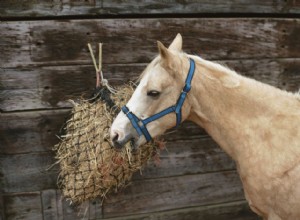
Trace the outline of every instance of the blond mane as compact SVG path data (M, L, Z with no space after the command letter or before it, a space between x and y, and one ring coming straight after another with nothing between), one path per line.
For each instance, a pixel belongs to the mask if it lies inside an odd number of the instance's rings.
M271 88L278 92L297 99L300 101L300 88L298 92L295 92L295 93L280 89L271 85L263 83L252 78L247 77L239 74L235 71L231 69L223 64L202 59L201 57L194 55L190 55L186 54L188 57L193 58L197 62L205 66L213 71L220 72L224 73L223 74L231 76L236 79L240 79L245 80L253 84L255 84L254 86L259 88L257 89L269 89Z

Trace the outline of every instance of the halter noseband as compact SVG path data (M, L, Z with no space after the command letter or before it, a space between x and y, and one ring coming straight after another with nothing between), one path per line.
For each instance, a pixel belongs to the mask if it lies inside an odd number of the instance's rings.
M123 112L128 118L137 132L139 136L144 135L148 143L152 138L146 126L147 124L160 118L170 113L175 112L176 116L176 128L181 122L181 109L183 105L188 92L191 90L191 83L195 70L195 64L194 60L190 58L189 60L190 62L190 66L188 74L185 83L185 85L176 103L176 105L171 106L162 111L151 116L143 120L139 118L133 113L129 110L129 109L125 104L121 109Z

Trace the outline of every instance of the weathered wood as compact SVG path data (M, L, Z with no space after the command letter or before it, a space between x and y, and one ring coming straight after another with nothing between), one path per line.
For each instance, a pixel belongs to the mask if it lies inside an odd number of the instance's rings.
M4 209L4 203L3 199L2 190L0 190L0 220L5 220L5 215L4 211L5 207Z
M56 191L57 205L57 212L58 220L64 220L63 215L63 203L64 199L62 198L61 191L59 190Z
M47 189L56 188L57 174L57 169L54 168L50 170L46 170L55 162L53 153L49 152L44 152L42 153L28 154L6 155L0 155L0 183L3 192L28 192Z
M93 220L94 219L102 219L102 201L99 199L97 199L93 201L90 201L89 206L89 219Z
M78 206L72 205L62 197L60 191L53 189L49 190L45 190L41 192L42 197L43 211L44 220L52 220L61 219L66 220L87 219L91 220L94 219L102 219L102 213L101 202L98 200L85 202Z
M82 217L80 206L78 207L70 205L69 202L64 199L62 199L63 215L63 219L69 220L76 219L81 217L82 219L83 215ZM83 203L82 207L84 207L86 204L87 203Z
M131 216L125 216L106 219L109 220L147 220L151 219L160 220L183 220L181 219L188 220L259 220L260 218L254 213L250 210L248 204L244 201L236 201L238 202L233 202L222 204L194 207L190 208L178 209L167 211L150 213Z
M92 201L79 207L71 207L64 199L60 198L60 194L55 190L46 190L41 192L36 192L16 194L7 194L5 197L5 207L2 211L6 213L4 220L26 219L30 219L72 220L78 220L83 219L94 220L98 219L117 220L145 220L149 219L149 215L151 215L153 219L162 220L172 219L176 220L180 220L184 219L189 220L201 219L214 220L257 220L259 219L254 213L249 210L248 204L244 201L231 202L222 204L198 206L189 208L178 209L155 212L135 215L125 215L126 213L119 215L122 217L103 218L101 212L102 207L101 207L100 203L94 203L93 211L97 212L97 215L91 212ZM62 209L59 212L55 207L56 205L58 209ZM88 209L83 209L88 206ZM42 200L42 203L38 203Z
M71 107L71 104L66 100L73 98L80 97L82 93L86 93L87 97L91 94L95 84L94 67L87 65L78 65L74 66L58 66L36 67L5 69L0 70L0 110L7 111L38 109L46 109L66 107ZM300 83L300 76L299 72L300 64L300 59L288 59L273 59L251 60L235 60L219 61L242 74L258 80L289 91L298 91ZM147 65L145 64L106 64L104 67L104 75L113 86L125 83L130 79L136 79Z
M300 54L300 43L298 39L300 31L300 19L274 19L260 18L246 19L236 18L228 19L200 18L169 19L115 19L95 20L33 21L4 22L0 23L0 40L2 52L0 56L0 66L5 67L18 67L32 65L56 65L91 64L91 59L87 49L86 43L104 42L103 63L148 63L157 53L156 39L169 43L178 32L182 33L184 40L184 48L187 52L200 54L204 57L211 59L236 59L286 58L290 57L299 58Z
M40 193L38 192L32 192L30 193L26 193L14 195L5 195L4 197L5 209L5 219L7 220L26 219L35 220L39 220L43 219L42 210L42 206L41 202ZM22 171L20 169L18 172ZM33 178L32 181L34 180Z
M267 0L263 1L256 0L254 1L249 0L237 1L232 0L228 1L217 0L213 2L207 0L189 1L177 1L173 0L165 1L151 0L145 1L131 0L127 1L111 0L95 1L91 0L83 1L79 0L49 1L23 0L21 5L18 0L2 0L0 3L0 13L2 18L27 17L46 17L71 16L86 16L129 15L134 14L142 16L146 15L169 14L194 14L196 15L200 13L279 13L300 13L300 7L298 2L290 0L286 1Z
M193 174L211 172L230 170L235 169L235 164L232 159L228 157L221 148L209 137L201 139L170 142L167 142L166 146L166 150L161 152L160 156L158 161L151 161L142 171L142 176L138 173L135 174L134 179L140 179L157 178L171 176L175 176Z
M4 212L3 218L4 220L13 219L11 220L19 219L56 220L74 220L87 219L91 220L96 219L102 219L101 205L97 201L92 204L92 202L86 202L81 205L76 207L69 204L69 202L62 198L60 192L54 189L50 189L39 192L37 192L6 194L5 197L5 206L2 211Z
M0 154L14 154L27 153L38 152L51 151L54 145L60 141L56 136L59 132L66 118L68 117L70 110L57 110L55 111L42 111L13 113L9 114L1 114L0 127Z
M41 200L42 206L43 220L63 220L63 207L62 203L63 199L62 199L60 194L59 193L56 189L48 189L41 192Z
M263 59L253 60L225 61L224 64L227 65L234 70L242 75L249 77L287 91L293 92L297 92L299 90L300 80L300 75L299 71L300 65L300 59L295 59L291 58L289 59L275 59L261 60Z
M49 67L39 67L20 69L4 69L0 70L0 79L1 83L0 88L0 109L4 111L11 110L18 110L46 108L71 107L71 104L66 100L80 97L85 92L87 97L90 96L95 85L95 71L93 66L51 66ZM110 81L114 86L125 81L127 77L134 76L131 72L135 67L135 71L142 71L140 65L130 65L126 66L113 65L105 75L106 77L110 77ZM115 74L111 74L113 70Z
M103 0L103 10L110 13L117 14L159 14L163 13L166 14L172 13L173 14L187 14L210 13L287 13L291 12L295 13L299 13L300 9L299 3L291 1L286 1L280 2L273 0L261 1L257 0L253 1L249 0L235 1L236 0L227 1L217 0L213 2L206 0L190 1L192 0L184 1L175 1L177 0L163 1L156 0L146 1L142 2L137 0L125 1L115 1Z
M135 181L127 188L122 192L118 194L109 196L105 201L103 209L104 217L124 216L137 213L146 213L155 211L159 211L210 204L221 203L240 200L244 198L242 187L238 176L235 171L230 171L232 172L211 173L164 178L154 179L143 181Z
M170 142L167 143L167 151L161 152L160 162L156 163L156 161L149 163L142 172L142 176L138 173L135 174L133 181L172 176L177 176L189 174L193 174L211 172L231 170L235 169L234 162L210 139L198 139L182 141ZM55 162L53 152L39 152L39 153L8 155L0 155L0 171L1 175L0 182L2 185L2 190L5 192L15 192L34 191L48 189L53 189L57 187L56 183L58 172L58 168L57 166L47 171L45 170ZM22 169L21 173L15 171ZM35 182L31 182L34 178Z
M70 110L54 110L52 111L49 110L45 111L23 112L9 113L1 114L0 127L0 142L4 144L0 148L0 154L13 154L28 153L50 151L52 150L53 146L59 142L59 138L56 136L60 131L65 121L70 115ZM171 141L191 139L205 138L208 136L203 129L200 129L197 125L187 122L182 124L179 129L170 131L164 138L167 141Z

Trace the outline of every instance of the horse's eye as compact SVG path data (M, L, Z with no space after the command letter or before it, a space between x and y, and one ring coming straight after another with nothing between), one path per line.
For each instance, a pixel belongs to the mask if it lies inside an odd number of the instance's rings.
M151 90L147 92L147 96L156 97L158 97L160 94L160 92L155 90Z

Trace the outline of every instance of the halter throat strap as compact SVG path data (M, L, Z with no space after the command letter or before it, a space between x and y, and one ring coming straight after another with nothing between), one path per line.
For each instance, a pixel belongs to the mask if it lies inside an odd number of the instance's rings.
M178 127L182 120L182 112L181 110L187 95L187 94L191 89L191 83L194 75L195 69L195 62L194 60L190 58L189 61L190 61L190 65L187 77L185 83L185 85L175 105L169 107L145 119L141 119L139 118L132 112L129 109L126 105L122 107L121 111L126 115L137 132L139 136L144 135L145 139L146 139L148 143L152 138L146 126L151 122L156 120L170 113L174 112L176 115L176 127Z

